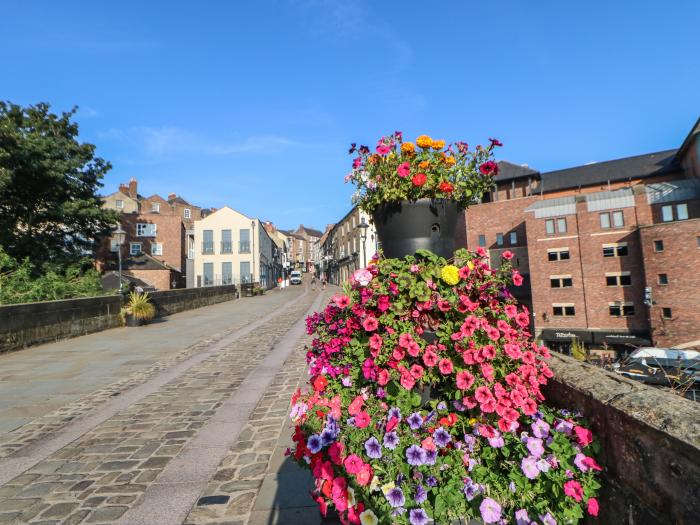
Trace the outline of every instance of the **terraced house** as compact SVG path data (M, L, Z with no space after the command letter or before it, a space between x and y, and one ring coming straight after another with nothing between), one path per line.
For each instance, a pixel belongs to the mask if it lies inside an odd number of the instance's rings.
M599 353L625 353L636 345L700 347L700 276L696 270L700 267L700 147L699 120L679 148L542 173L528 166L502 162L496 180L497 187L484 200L466 211L463 244L472 250L481 247L487 250L493 262L499 264L506 249L514 255L512 261L525 277L523 286L514 290L531 309L534 333L551 347L567 352L574 340Z

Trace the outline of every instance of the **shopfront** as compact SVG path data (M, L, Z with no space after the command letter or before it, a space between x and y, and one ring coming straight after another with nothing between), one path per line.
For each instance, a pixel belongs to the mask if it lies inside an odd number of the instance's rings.
M571 345L575 340L587 346L592 344L593 340L591 331L578 329L545 329L540 332L540 337L544 345L553 350L567 355L571 355Z
M566 329L543 329L540 334L540 338L545 346L555 351L570 355L572 342L576 340L586 348L592 355L600 357L618 358L623 357L639 346L650 346L651 342L648 333L640 332L604 330Z

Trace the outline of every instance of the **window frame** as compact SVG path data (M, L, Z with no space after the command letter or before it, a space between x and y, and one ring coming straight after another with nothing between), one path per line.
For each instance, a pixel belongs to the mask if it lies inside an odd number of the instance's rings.
M672 308L670 307L662 307L661 310L661 315L663 319L673 319L673 315Z
M680 221L683 220L688 220L689 218L688 205L687 203L680 203L675 205L676 220ZM681 217L680 209L684 209L683 217Z
M163 256L163 243L161 242L152 242L151 245L151 255L154 256ZM159 253L155 252L154 249L155 247L159 247Z
M554 289L573 288L573 280L571 275L550 275L549 280L550 278L550 288ZM558 282L556 286L554 286L554 282ZM566 281L569 281L567 286Z
M610 229L611 227L611 219L610 212L601 212L600 214L599 212L599 217L600 225L601 229Z
M576 315L575 310L575 303L552 303L552 315L556 317L573 317ZM559 309L561 313L556 313L557 309Z
M633 302L612 302L608 304L610 317L631 317L636 315L635 307ZM617 313L614 313L613 309L617 309Z
M660 286L668 286L669 282L668 275L667 273L661 273L657 274L657 284Z
M606 272L605 276L606 282L606 287L627 287L632 286L631 272ZM629 278L629 284L623 284L622 277ZM614 279L614 284L610 284L610 279Z
M672 222L674 219L674 209L673 211L674 206L672 204L668 204L666 205L662 205L661 208L661 216L662 222ZM668 216L667 214L668 211Z
M547 250L548 258L548 262L558 262L571 259L570 250L567 246L564 248L551 248ZM568 255L563 259L560 254L565 253ZM556 254L556 257L553 259L551 258L551 254Z
M136 237L157 237L157 224L153 223L136 223ZM152 234L148 234L148 232L152 227Z
M130 242L129 245L129 255L133 256L142 254L143 252L142 246L143 242ZM138 249L135 253L134 248L137 245Z
M189 208L184 208L183 215L184 218L187 219L191 219L191 209Z
M160 203L156 202L151 202L151 213L160 213Z
M496 243L498 247L500 247L504 246L504 234L499 232L499 233L496 234Z
M556 235L556 224L554 219L553 218L549 218L545 220L545 231L546 235Z
M656 239L658 240L653 240L653 249L655 253L661 253L665 251L665 247L663 239Z
M479 234L478 237L477 243L479 247L486 247L486 236L483 234Z
M124 209L124 200L122 199L115 199L115 207L118 209Z
M622 210L613 210L611 213L611 220L612 228L623 228L625 225L624 218L624 214ZM616 217L620 217L620 223L618 224L617 225Z
M517 245L517 232L513 231L509 232L509 242L511 246L513 246Z

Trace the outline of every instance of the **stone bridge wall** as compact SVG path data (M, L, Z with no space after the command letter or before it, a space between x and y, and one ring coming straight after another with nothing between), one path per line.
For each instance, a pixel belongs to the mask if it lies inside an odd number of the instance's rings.
M580 409L591 423L596 436L601 442L603 453L601 463L604 467L604 486L600 501L601 512L597 523L633 525L671 524L682 525L697 524L699 519L700 491L700 404L662 390L644 385L556 353L550 362L556 379L547 386L546 397L555 406Z
M33 345L82 335L120 326L121 322L119 315L122 303L121 297L113 295L96 297L0 306L0 352L20 349ZM160 316L168 315L183 311L234 299L236 295L236 286L230 285L154 292L150 294Z

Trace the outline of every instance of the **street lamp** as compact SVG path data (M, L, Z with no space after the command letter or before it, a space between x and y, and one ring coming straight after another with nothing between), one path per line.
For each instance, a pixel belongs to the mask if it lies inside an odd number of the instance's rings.
M118 224L116 229L112 233L112 239L116 242L117 246L118 260L118 268L119 290L121 294L122 288L122 267L121 248L125 240L126 232L122 229L120 224Z
M369 228L369 224L366 222L364 217L362 217L360 222L357 227L360 229L360 236L362 241L363 257L363 266L365 269L367 265L366 256L366 249L367 229Z

